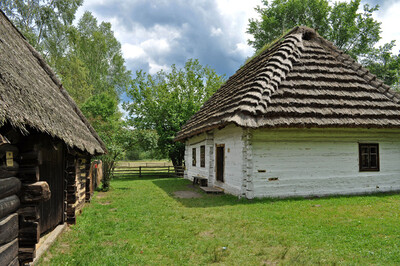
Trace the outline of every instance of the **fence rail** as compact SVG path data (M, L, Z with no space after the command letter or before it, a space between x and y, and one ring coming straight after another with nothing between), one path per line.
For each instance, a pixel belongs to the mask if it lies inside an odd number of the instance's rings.
M165 166L155 165L151 166L146 164L147 165L137 166L124 166L120 165L115 168L114 173L115 174L120 174L134 176L143 177L148 176L171 177L182 177L184 173L184 167L182 166L177 167L171 166Z

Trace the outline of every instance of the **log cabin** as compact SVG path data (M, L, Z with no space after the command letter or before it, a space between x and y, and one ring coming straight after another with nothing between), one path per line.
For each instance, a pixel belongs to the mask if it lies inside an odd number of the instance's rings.
M322 37L313 29L305 27L295 27L240 68L202 107L177 133L176 141L185 142L185 179L206 179L205 185L222 189L227 193L247 198L278 197L304 197L360 194L400 191L400 95L349 56Z
M35 256L36 245L42 235L52 230L57 226L64 223L75 223L75 216L90 197L93 190L88 175L91 157L107 152L105 146L95 131L66 91L56 75L40 55L0 10L0 259L1 265L17 265L31 262Z

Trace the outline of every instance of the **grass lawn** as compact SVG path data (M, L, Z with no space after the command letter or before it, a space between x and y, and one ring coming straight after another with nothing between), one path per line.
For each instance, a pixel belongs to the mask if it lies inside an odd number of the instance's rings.
M175 198L173 192L183 190L195 190L186 179L154 179L120 178L112 181L112 191L105 193L96 193L92 202L85 207L82 214L77 219L77 224L64 233L41 261L39 265L126 265L149 264L169 265L176 264L205 264L216 263L232 265L295 264L400 264L400 195L380 195L356 197L338 197L319 199L261 200L239 200L235 197L226 195L210 195L202 194L202 198L182 199Z

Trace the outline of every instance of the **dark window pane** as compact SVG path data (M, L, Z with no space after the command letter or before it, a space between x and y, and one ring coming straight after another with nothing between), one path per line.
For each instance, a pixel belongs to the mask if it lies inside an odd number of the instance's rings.
M196 166L196 148L192 148L192 166Z
M362 155L361 164L363 168L368 168L369 166L368 157L370 157L366 154L364 155Z
M359 161L360 171L379 171L379 148L378 144L359 144Z
M201 146L200 147L200 165L201 167L205 167L205 146L203 145Z
M373 168L377 168L377 156L375 155L371 155L370 158L370 167Z

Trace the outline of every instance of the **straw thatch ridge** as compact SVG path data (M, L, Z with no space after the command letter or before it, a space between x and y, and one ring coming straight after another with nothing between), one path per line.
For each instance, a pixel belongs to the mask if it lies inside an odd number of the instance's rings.
M400 128L400 95L381 81L349 56L338 49L330 42L324 39L311 28L301 26L294 28L269 48L259 54L238 70L203 106L182 128L175 140L183 140L197 134L232 123L242 127L250 128L273 127L348 127L371 128Z
M106 152L106 147L88 121L68 94L55 74L40 55L27 41L22 34L18 31L0 9L0 120L0 126L9 123L27 134L27 126L63 140L69 147L93 154L101 154Z

